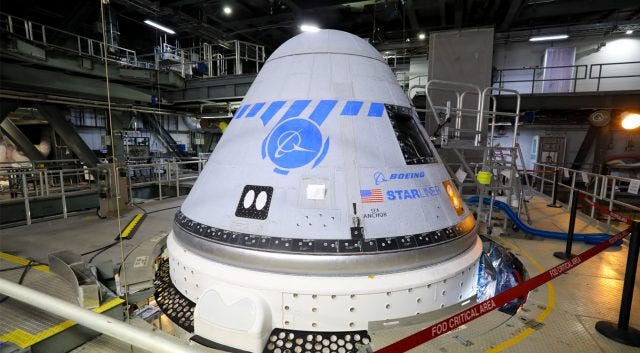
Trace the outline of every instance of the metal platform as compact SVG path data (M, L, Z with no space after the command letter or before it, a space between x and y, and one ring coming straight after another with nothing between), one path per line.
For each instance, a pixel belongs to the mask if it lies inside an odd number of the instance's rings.
M0 304L0 342L17 346L24 349L28 348L32 352L54 353L61 352L67 352L99 334L83 327L78 326L73 322L50 314L9 298L9 299ZM49 271L48 265L32 266L24 278L23 284L29 287L56 297L76 304L76 294L70 285L61 278ZM0 277L17 282L20 278L29 260L6 253L0 252ZM123 312L119 305L124 301L119 298L112 298L93 311L108 315L119 320L123 320ZM2 269L16 268L12 270L2 271Z

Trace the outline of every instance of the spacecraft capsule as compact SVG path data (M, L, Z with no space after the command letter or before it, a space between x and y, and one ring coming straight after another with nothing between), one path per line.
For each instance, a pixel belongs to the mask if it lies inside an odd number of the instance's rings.
M333 29L298 35L282 45L271 55L257 76L178 214L167 242L171 283L166 284L193 307L192 327L198 338L253 352L262 351L277 330L304 342L306 335L320 332L350 335L367 329L376 323L399 322L464 301L475 294L478 259L481 251L473 216L467 210L408 99L380 54L365 39Z

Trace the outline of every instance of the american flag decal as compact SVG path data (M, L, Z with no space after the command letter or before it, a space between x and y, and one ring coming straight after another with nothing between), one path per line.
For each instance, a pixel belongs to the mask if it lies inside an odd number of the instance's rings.
M362 203L371 203L382 202L384 201L382 193L382 189L367 189L365 190L360 190L361 198Z

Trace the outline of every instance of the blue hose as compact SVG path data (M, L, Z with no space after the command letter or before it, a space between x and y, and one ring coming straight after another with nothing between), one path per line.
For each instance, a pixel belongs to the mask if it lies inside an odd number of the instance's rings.
M524 232L530 234L547 238L563 240L567 240L567 233L555 232L537 229L533 228L521 220L516 213L512 210L510 206L502 201L494 200L494 207L495 207L501 210L513 221L516 226ZM609 239L611 235L604 233L596 233L586 234L574 233L574 241L582 241L588 244L598 244ZM469 204L477 204L480 196L473 196L465 201ZM483 198L483 204L490 205L491 200L488 198ZM618 246L623 242L620 241L613 244Z

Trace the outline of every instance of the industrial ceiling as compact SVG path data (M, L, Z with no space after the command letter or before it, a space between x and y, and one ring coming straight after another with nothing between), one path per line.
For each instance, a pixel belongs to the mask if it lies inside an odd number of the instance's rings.
M409 51L426 47L420 35L435 31L468 27L495 26L497 40L516 40L526 34L542 32L551 27L565 26L566 30L594 35L605 35L640 21L640 3L636 0L383 0L348 1L344 0L210 0L111 0L112 13L116 16L122 46L142 52L150 52L157 39L155 32L142 22L147 18L173 28L177 33L172 39L178 39L184 47L198 43L237 39L264 45L269 52L300 31L300 23L312 23L320 27L344 30L368 39L381 50L394 49L405 49ZM100 0L83 1L71 0L48 1L26 0L17 2L3 2L1 7L4 12L76 33L98 34L99 6Z

